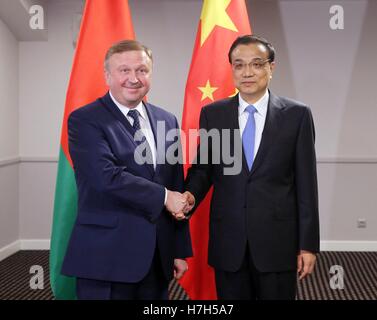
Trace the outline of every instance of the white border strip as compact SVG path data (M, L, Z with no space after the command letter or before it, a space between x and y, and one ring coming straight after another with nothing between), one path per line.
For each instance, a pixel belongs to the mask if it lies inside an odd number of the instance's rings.
M321 251L347 251L351 252L356 251L360 252L371 251L377 251L377 241L321 241L320 246Z

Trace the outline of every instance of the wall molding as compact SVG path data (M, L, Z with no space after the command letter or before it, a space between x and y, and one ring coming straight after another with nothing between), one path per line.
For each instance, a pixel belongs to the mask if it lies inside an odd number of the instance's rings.
M377 164L377 158L363 158L343 157L331 157L333 158L319 157L321 158L317 158L317 163L320 164L369 164Z
M20 163L57 163L58 161L58 157L40 156L23 156L21 157L20 158Z
M10 158L6 158L0 159L0 168L3 167L13 165L20 163L20 157L8 157Z
M361 252L370 251L377 251L377 241L321 241L320 246L321 251L351 251L349 252L357 251Z

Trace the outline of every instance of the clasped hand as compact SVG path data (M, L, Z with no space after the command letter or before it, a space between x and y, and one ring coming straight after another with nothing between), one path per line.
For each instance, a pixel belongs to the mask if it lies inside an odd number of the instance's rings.
M182 194L183 193L168 190L166 205L166 209L170 212L175 219L180 220L186 219L186 214L192 210L195 204L195 199L193 195L189 192L187 191Z

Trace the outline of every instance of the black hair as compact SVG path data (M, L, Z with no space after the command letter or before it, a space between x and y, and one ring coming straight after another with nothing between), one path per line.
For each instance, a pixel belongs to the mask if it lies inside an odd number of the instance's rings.
M245 35L237 38L232 44L229 50L228 57L230 63L232 63L231 56L232 53L237 46L242 45L246 45L254 43L259 43L263 45L264 45L268 52L268 58L269 62L273 62L275 58L275 50L271 43L270 43L265 39L262 37L255 35Z

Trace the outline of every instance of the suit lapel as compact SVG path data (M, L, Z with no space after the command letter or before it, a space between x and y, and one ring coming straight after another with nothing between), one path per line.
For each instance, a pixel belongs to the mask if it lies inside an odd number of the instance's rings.
M230 129L239 129L238 112L238 104L239 106L238 93L235 97L231 98L230 103L229 113L230 121Z
M270 92L267 112L265 124L259 148L253 164L252 170L250 172L251 176L265 160L269 150L274 142L279 131L280 120L281 114L281 107L279 102L279 98Z
M157 145L157 123L159 120L154 109L150 104L143 102L144 105L147 112L147 113L152 130L156 147Z
M126 130L127 135L130 137L135 146L136 149L137 145L136 141L134 141L134 137L135 131L128 120L115 104L111 98L108 91L108 93L100 99L101 102L108 111L120 121Z
M164 155L158 154L162 152L161 151L158 145L157 129L157 125L158 121L163 121L163 119L159 119L156 113L156 111L154 107L149 104L145 102L143 102L144 105L148 115L149 120L153 135L156 148L156 169L152 171L156 175L161 168L161 164L158 163L162 163L158 159L166 154L164 153ZM166 151L166 146L165 144L165 148L164 152L167 152Z
M116 119L120 121L123 126L125 130L124 131L126 135L131 141L136 149L138 145L134 138L135 132L134 128L132 127L130 123L124 115L115 104L112 100L110 96L109 91L106 95L101 98L100 99L101 102L108 111L115 116ZM148 169L152 175L153 177L154 173L153 166L146 164L144 164ZM152 128L153 128L152 123L150 119ZM150 113L148 113L149 117Z

